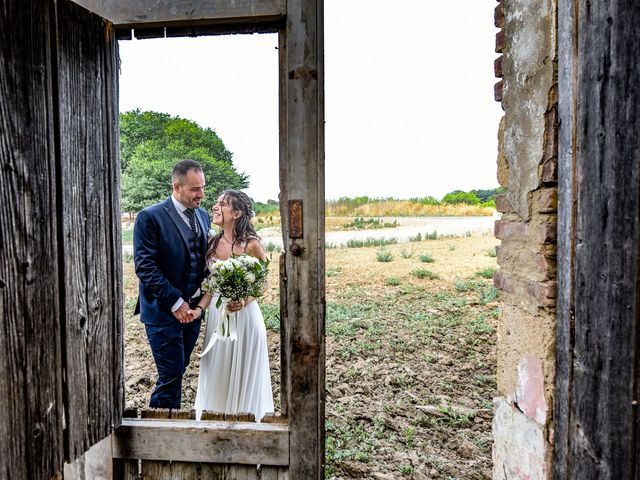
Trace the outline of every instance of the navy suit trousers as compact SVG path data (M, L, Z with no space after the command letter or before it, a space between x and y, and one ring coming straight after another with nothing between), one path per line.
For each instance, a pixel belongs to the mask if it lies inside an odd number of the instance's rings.
M190 323L180 323L176 320L174 325L162 326L145 325L146 332L158 372L158 379L150 400L150 408L162 408L179 409L181 401L182 379L199 334L201 323L201 318Z

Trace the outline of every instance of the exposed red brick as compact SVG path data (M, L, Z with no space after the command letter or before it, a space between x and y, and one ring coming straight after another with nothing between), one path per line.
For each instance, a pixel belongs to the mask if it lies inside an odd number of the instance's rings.
M534 192L533 196L534 200L534 206L535 210L541 213L553 213L557 211L557 188L544 188Z
M557 168L558 163L557 161L557 157L554 157L543 163L541 179L543 183L557 183L558 179L557 172Z
M555 105L545 113L545 127L544 148L543 161L547 161L558 156L557 135L558 126L557 109Z
M501 102L503 98L503 89L504 83L503 85L503 80L498 81L494 86L494 98L496 102Z
M501 55L494 60L494 73L495 77L499 78L503 78L502 63L502 55Z
M525 415L543 425L545 424L547 412L547 407L544 392L544 376L541 359L534 357L525 357L518 363L518 373L516 393L516 401L519 408Z
M506 194L500 194L495 197L496 210L501 213L505 213L514 212L513 208L509 202Z
M504 31L505 30L501 30L496 33L496 37L495 52L498 53L504 53L506 46L506 35Z
M509 275L501 269L494 273L494 287L505 293L514 295L522 301L529 302L533 301L536 306L546 307L553 306L556 296L556 283L552 281L548 282L533 282Z
M557 235L557 217L549 217L547 221L540 223L536 230L536 238L539 243L547 244L548 243L556 243Z
M527 223L521 222L512 222L500 220L495 221L494 234L498 239L505 240L519 240L526 239L529 231Z
M504 27L505 19L504 14L502 8L502 3L500 2L496 7L494 11L494 23L497 28L502 28Z

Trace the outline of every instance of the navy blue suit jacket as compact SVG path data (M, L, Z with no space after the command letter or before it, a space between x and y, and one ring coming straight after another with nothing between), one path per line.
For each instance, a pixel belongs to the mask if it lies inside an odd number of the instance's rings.
M142 322L149 325L167 325L177 321L171 312L171 308L179 298L190 299L197 290L198 286L189 288L190 259L188 247L188 238L189 228L175 208L170 197L165 201L142 210L137 216L134 228L134 250L135 270L139 280L139 295L135 313L140 313ZM210 226L210 221L206 211L199 207L196 212L201 237L201 263L198 267L201 274L200 282L205 277L205 257L207 246L207 236Z

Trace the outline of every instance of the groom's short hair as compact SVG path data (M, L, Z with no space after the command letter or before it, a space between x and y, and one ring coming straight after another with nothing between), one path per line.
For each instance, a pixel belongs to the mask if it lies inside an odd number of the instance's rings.
M172 173L172 182L176 182L183 183L184 179L189 171L194 170L198 172L203 172L201 165L197 162L193 160L189 159L184 159L175 164Z

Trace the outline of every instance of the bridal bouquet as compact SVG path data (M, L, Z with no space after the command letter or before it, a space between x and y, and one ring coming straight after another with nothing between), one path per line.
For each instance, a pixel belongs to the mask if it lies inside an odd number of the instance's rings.
M256 258L249 255L244 254L239 256L235 256L227 260L211 260L208 266L210 274L203 282L201 289L212 294L220 293L215 307L219 308L224 301L237 301L247 297L260 297L266 284L269 261Z
M229 338L234 341L237 337L237 316L226 311L223 305L230 301L237 301L249 297L261 297L266 284L269 261L256 258L245 254L225 260L211 260L208 265L210 274L202 283L201 290L218 296L215 307L221 309L218 327L201 356L205 355L216 340Z

